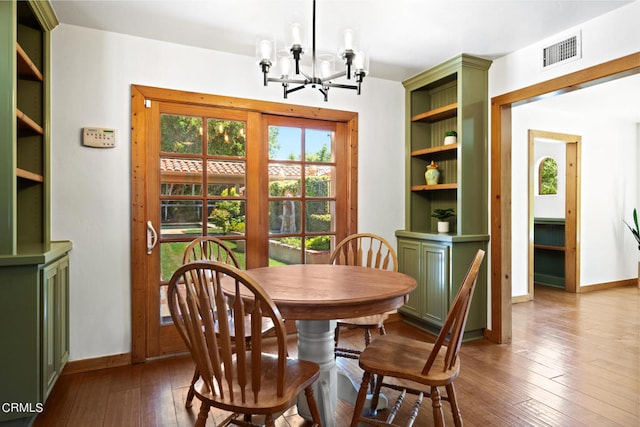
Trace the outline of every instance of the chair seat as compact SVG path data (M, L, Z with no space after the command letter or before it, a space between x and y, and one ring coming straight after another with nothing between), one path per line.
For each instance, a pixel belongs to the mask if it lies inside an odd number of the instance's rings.
M429 373L425 375L422 373L426 357L432 352L434 344L397 336L385 335L377 338L367 347L362 352L359 359L359 364L362 369L377 375L381 375L410 380L423 384L440 386L450 384L459 375L460 363L459 357L451 369L443 371L444 362L447 346L442 346Z
M348 327L348 325L369 326L373 328L382 326L385 320L389 317L389 313L380 314L360 317L355 318L341 319L337 320L338 324L343 324Z
M283 395L279 398L276 388L278 371L277 367L278 359L275 355L262 353L261 364L259 371L261 376L260 380L261 388L258 397L255 401L251 388L252 379L251 358L251 351L246 351L247 360L246 399L242 402L242 392L238 382L234 380L233 396L227 395L221 397L217 391L215 396L207 390L203 379L199 379L194 386L196 395L201 399L205 399L214 402L216 407L232 412L243 412L255 414L272 414L276 412L284 411L289 408L296 402L298 394L319 378L319 366L315 363L307 361L287 358L286 362L284 382L285 387ZM234 356L233 367L234 377L238 371L237 367L237 357Z
M407 425L411 427L417 418L423 397L430 396L435 427L442 427L445 423L442 402L448 400L455 426L459 427L463 425L453 382L458 377L460 370L460 360L458 356L470 307L471 301L485 252L479 248L455 297L440 331L434 343L398 336L382 336L373 341L359 356L359 365L364 371L350 427L356 427L362 424L394 426L399 425L394 420L399 411L407 393L418 396L409 413ZM370 419L362 415L370 382L376 385L370 404L370 410L376 410L381 389L385 387L402 391L389 412L386 421ZM442 396L439 389L442 385L446 390L446 396Z

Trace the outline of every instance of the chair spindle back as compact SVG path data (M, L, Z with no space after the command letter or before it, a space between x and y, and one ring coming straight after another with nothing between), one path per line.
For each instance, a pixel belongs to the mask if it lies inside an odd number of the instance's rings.
M227 245L224 241L210 236L203 236L195 239L186 247L183 256L183 264L199 260L206 260L217 261L232 265L237 268L240 268L239 262L235 254Z
M391 245L383 238L374 234L366 233L359 233L348 236L339 243L333 251L330 258L330 263L340 265L362 266L366 267L397 271L397 256Z
M261 388L262 317L269 317L274 322L277 345L276 351L278 359L277 392L280 397L284 391L284 375L287 352L285 328L281 315L272 300L256 282L239 269L224 263L213 261L197 261L183 265L177 270L169 281L168 302L173 321L194 359L198 372L212 393L231 403L258 401ZM245 316L250 316L251 333L247 334L245 330ZM233 336L249 336L251 341L233 340ZM230 295L233 307L228 307ZM247 305L244 300L250 300Z

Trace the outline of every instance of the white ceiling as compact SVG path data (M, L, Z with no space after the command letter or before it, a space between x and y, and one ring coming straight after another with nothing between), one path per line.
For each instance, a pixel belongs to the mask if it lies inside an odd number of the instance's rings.
M352 27L358 32L362 47L370 57L370 76L400 81L462 52L494 59L564 31L631 2L627 0L501 0L317 0L317 52L337 52L341 30ZM286 23L296 16L306 21L311 27L312 0L141 0L120 1L112 0L51 0L60 22L75 25L250 56L254 55L256 42L260 37L275 36L278 41L284 38Z

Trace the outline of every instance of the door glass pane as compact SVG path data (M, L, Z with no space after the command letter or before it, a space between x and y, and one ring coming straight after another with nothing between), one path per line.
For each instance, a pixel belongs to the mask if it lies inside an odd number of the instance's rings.
M196 200L161 200L161 238L193 236L201 235L202 231L202 201Z
M246 185L246 162L242 161L234 161L208 160L208 196L244 196Z
M179 158L164 158L163 156L160 160L161 186L161 195L202 195L202 160Z
M164 242L159 245L160 249L161 263L161 273L160 282L167 282L173 274L182 264L183 254L186 247L190 242L187 241L183 242Z
M222 156L245 157L246 148L245 129L245 122L207 118L208 142L208 148L207 153L210 155Z
M306 197L333 197L335 194L335 181L333 178L335 175L335 166L311 164L305 166L305 172L306 176L305 183L305 193Z
M199 154L202 153L203 122L201 117L197 117L163 114L161 116L161 152Z
M246 202L243 200L218 200L208 202L208 214L207 225L208 235L221 236L232 235L244 235L245 231L245 222Z
M168 306L167 297L167 293L168 285L161 285L159 294L160 298L160 324L169 324L173 322L170 316L170 311Z
M329 261L331 251L334 246L334 240L333 236L327 235L317 236L307 237L305 240L305 264L327 264Z
M301 238L297 237L283 237L285 238L271 239L269 241L269 249L270 265L295 264L299 264L303 262L303 253L301 249Z
M246 269L246 241L239 239L237 240L224 240L224 243L232 250L238 261L239 265L241 269Z
M173 324L169 308L167 296L168 296L168 284L163 284L159 286L160 320L160 325L168 325ZM180 293L184 295L185 291L184 284L182 283L177 286Z
M281 163L269 163L269 196L275 197L284 196L289 197L301 195L301 177L302 169L301 165Z
M302 146L302 129L298 128L278 126L269 126L268 130L269 134L268 140L269 144L269 159L276 160L301 160Z
M333 132L327 130L305 129L305 160L309 162L333 162L332 143Z
M310 233L331 232L335 231L335 201L307 201L305 204L305 231Z
M269 228L270 234L285 234L301 233L301 202L298 200L290 200L282 199L280 200L273 200L269 202Z

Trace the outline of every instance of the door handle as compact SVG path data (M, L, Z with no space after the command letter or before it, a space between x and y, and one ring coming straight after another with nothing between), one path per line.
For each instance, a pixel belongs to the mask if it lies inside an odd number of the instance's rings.
M147 239L146 237L147 245L147 253L149 256L152 252L158 241L158 236L156 230L155 230L151 221L147 221Z

